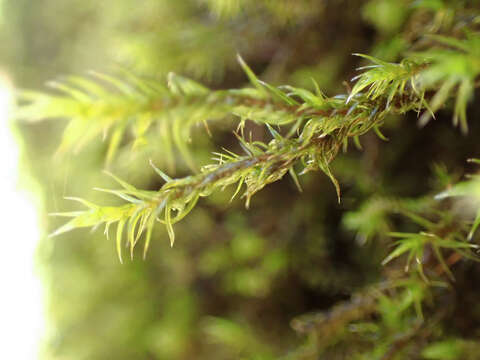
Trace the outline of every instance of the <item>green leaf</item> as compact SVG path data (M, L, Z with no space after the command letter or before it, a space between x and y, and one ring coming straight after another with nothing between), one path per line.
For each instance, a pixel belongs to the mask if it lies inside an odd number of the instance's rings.
M382 261L382 265L385 265L394 259L410 251L412 254L417 254L418 250L419 250L421 245L423 245L421 238L415 237L411 237L400 241L400 244ZM409 263L407 261L407 266Z
M172 181L172 178L170 177L158 168L155 165L151 159L149 161L150 165L154 170L164 181L168 183L168 182Z
M124 226L126 221L125 219L121 219L118 223L117 227L116 240L117 255L118 255L120 263L122 263L123 265L122 252L122 237Z
M177 95L192 96L200 96L208 94L210 91L209 89L199 83L173 73L168 73L168 87L173 93Z
M268 96L268 92L265 89L263 85L258 79L254 73L239 54L237 54L237 60L249 79L252 84L256 87L260 94L265 95L263 96Z
M321 170L329 177L333 184L335 188L337 196L338 202L339 204L341 201L341 191L340 186L337 180L331 171L327 160L322 156L321 155L318 161L318 164Z
M169 234L170 243L171 247L173 247L175 239L175 234L173 228L172 220L171 217L171 213L172 209L168 203L167 204L165 207L165 223L167 228L168 236Z
M472 240L474 235L476 231L480 225L480 208L477 212L476 216L471 229L468 235L468 241L470 241Z

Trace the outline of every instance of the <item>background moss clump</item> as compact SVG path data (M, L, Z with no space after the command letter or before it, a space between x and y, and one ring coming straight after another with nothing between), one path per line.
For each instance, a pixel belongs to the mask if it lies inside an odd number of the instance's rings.
M476 288L480 275L477 253L480 199L478 168L480 155L477 90L480 71L480 5L477 1L341 0L249 0L45 1L3 0L0 38L7 48L0 59L18 89L37 89L20 93L17 124L26 145L24 164L40 183L45 201L45 233L96 224L90 220L64 229L65 219L46 215L80 209L65 197L72 196L117 208L160 199L167 176L191 182L178 197L199 186L200 202L175 228L175 246L170 247L171 230L168 216L153 228L145 261L139 246L122 249L123 265L118 260L112 228L107 240L101 230L80 229L41 241L38 256L48 297L48 335L41 353L47 359L477 359L480 348L480 294ZM240 199L230 201L235 188L221 189L217 182L242 170L263 189L252 198L248 211ZM93 188L114 189L121 186L100 170L106 169L136 188L119 193L122 200ZM209 167L212 156L241 166ZM106 216L106 208L92 210L92 214ZM133 212L125 212L126 231ZM107 123L103 142L99 124ZM306 144L309 130L318 135ZM205 176L194 179L202 165ZM335 187L342 189L339 203ZM366 130L354 128L357 120ZM306 146L311 153L298 155ZM298 178L293 174L310 169ZM254 157L258 163L246 165Z

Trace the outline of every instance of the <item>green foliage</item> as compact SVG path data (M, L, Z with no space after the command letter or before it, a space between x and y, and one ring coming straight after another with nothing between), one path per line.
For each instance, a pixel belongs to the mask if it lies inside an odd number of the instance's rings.
M377 27L381 32L390 33L397 31L400 28L406 17L408 8L407 4L403 1L385 0L369 1L364 8L363 14L366 19Z
M432 40L451 48L449 49L432 49L418 53L417 56L428 61L430 64L429 69L422 73L422 84L425 89L436 89L435 95L431 101L431 105L432 111L437 111L447 100L454 90L456 93L453 121L454 125L459 125L464 133L468 130L466 112L468 103L472 98L476 79L480 72L480 66L479 62L480 54L480 35L473 33L467 33L466 39L462 40L440 36L431 36ZM420 120L421 124L425 124L431 117L427 112Z
M466 116L469 109L478 110L474 100L480 74L480 45L478 4L467 1L393 1L329 2L310 0L249 1L191 0L147 2L132 11L122 0L109 25L115 31L114 52L130 70L90 72L88 76L69 76L47 83L51 92L20 90L15 118L30 121L25 129L53 128L62 121L66 122L57 152L56 172L50 174L51 154L46 152L36 166L49 194L51 216L70 218L62 224L51 217L51 237L69 236L71 241L52 239L51 261L64 266L51 271L61 280L57 295L69 287L60 274L89 269L90 278L80 274L82 293L91 281L106 289L84 321L74 314L67 320L58 315L62 335L87 329L89 320L105 334L112 330L96 318L95 311L120 293L132 291L132 302L112 304L112 313L124 313L121 322L133 323L134 336L126 325L114 351L105 344L98 344L70 357L94 358L106 354L120 358L207 359L473 359L478 352L478 307L473 285L478 278L478 229L480 225L480 175L455 175L477 171L480 160L471 159L468 170L462 161L476 149L478 125ZM78 243L76 229L101 227L106 237L114 239L123 277L115 278L117 262L111 261L114 246L91 235ZM118 188L98 184L96 196L87 191L91 184L106 180L95 176L104 163ZM59 195L72 195L85 209L61 212L69 206ZM134 157L147 146L157 150L149 164ZM464 135L441 125L445 112ZM340 84L358 64L356 77L339 92ZM75 346L60 339L58 348L73 354ZM135 247L142 244L146 261L134 259ZM180 238L182 245L160 251L167 235L171 246ZM428 182L428 163L434 162L432 179ZM242 197L249 212L232 200ZM416 122L428 128L420 130L409 125ZM202 155L215 148L210 161ZM123 278L132 269L136 278ZM124 261L126 247L132 261ZM90 334L77 344L88 344ZM132 309L141 308L138 320Z
M442 199L450 197L461 197L469 203L469 208L473 209L476 215L474 220L470 231L468 235L468 241L472 240L476 230L480 225L480 179L478 175L477 176L473 176L467 181L460 182L449 189L441 193L436 195L436 199ZM479 164L479 161L476 159L470 159L470 163L471 162Z
M125 103L125 109L133 112L119 115L120 123L135 115L134 126L141 127L140 136L147 131L155 116L148 107L156 109L167 118L173 118L173 134L169 135L185 157L190 158L186 145L191 125L208 119L234 114L240 117L239 129L243 129L247 119L266 126L273 138L268 144L237 136L246 155L242 156L229 151L225 153L216 153L218 163L202 167L201 174L180 179L172 179L156 168L158 174L167 182L158 192L144 192L120 180L123 189L109 191L131 203L117 208L97 206L85 203L91 210L80 213L76 212L64 214L77 217L56 231L54 236L77 227L85 227L107 223L106 234L111 224L117 223L117 247L120 260L123 229L127 222L128 243L133 257L133 248L145 230L145 253L149 245L153 227L158 216L163 213L162 222L166 225L172 246L175 238L173 225L182 219L192 210L199 198L207 196L217 189L223 189L229 185L237 184L237 189L232 198L246 185L244 196L248 207L252 196L266 185L279 179L289 172L299 186L294 166L298 162L302 165L301 174L318 169L324 172L334 183L340 202L340 187L328 166L342 145L345 150L351 137L357 142L359 137L373 128L382 139L385 139L378 129L388 113L404 113L410 110L419 111L427 107L424 91L419 91L416 84L419 72L425 77L432 71L424 64L407 60L399 64L389 63L364 55L360 55L375 63L360 75L350 94L327 98L318 89L316 94L304 89L288 86L277 88L259 80L240 57L240 63L255 88L212 92L194 81L173 75L169 76L169 89L155 88L135 77L137 88L133 88L110 77L102 76L122 91L121 95L133 100L140 99L145 100L143 113ZM68 92L69 98L41 94L29 95L32 102L18 115L25 118L35 114L45 117L62 116L73 118L69 126L75 130L72 138L68 128L62 145L81 143L92 136L78 128L86 125L90 116L84 109L94 110L97 104L92 104L92 98L83 92L61 85L61 89ZM118 106L103 107L100 99L99 109L93 118L108 119L104 123L96 121L94 134L105 133L115 118L110 112L118 110ZM295 123L285 138L269 125L285 125ZM112 155L120 142L115 133L111 142L107 157ZM153 103L152 97L160 93L166 97ZM66 100L69 106L60 106ZM126 126L119 125L122 132Z
M231 113L240 117L240 129L244 128L246 119L252 120L267 127L273 139L267 144L237 136L246 155L242 156L229 151L225 153L216 153L218 164L203 166L201 174L173 180L158 169L155 170L166 182L158 192L144 192L120 180L123 189L109 191L131 203L117 208L97 206L84 202L91 210L80 213L76 212L64 214L77 217L56 231L57 235L77 227L83 227L107 223L106 234L111 224L117 223L117 247L120 259L123 228L128 219L127 234L132 256L134 246L146 230L145 252L149 245L153 227L158 216L163 213L163 222L167 228L172 246L175 240L173 225L185 217L193 208L200 197L209 196L213 191L237 183L237 189L232 198L246 185L244 196L248 207L252 196L268 184L278 180L289 172L298 186L298 180L294 167L297 162L301 164L300 175L316 169L321 170L333 181L340 202L340 187L328 166L342 146L346 150L350 138L356 139L373 128L383 137L377 128L389 111L403 112L421 107L424 97L413 92L408 98L419 98L407 104L401 103L405 95L406 81L412 82L416 71L399 65L383 63L362 75L349 96L340 95L333 98L326 98L319 90L314 94L307 90L291 87L275 88L259 80L240 58L240 62L255 89L244 89L209 93L207 89L192 81L170 76L169 88L173 95L181 98L174 103L181 109L180 114L188 115L188 122L202 121L213 114ZM205 96L198 102L211 104L210 111L196 108L192 111L189 106L194 96ZM283 136L269 125L284 125L295 122L287 136ZM189 155L178 133L172 135L183 155ZM27 107L27 113L43 114L38 101ZM175 131L188 130L189 123L174 127ZM380 110L379 100L386 101L385 110ZM52 108L57 108L56 101L64 99L54 96ZM393 110L390 105L396 98L400 99ZM366 88L370 89L365 95L360 92ZM387 99L381 97L381 93L388 93ZM253 106L245 106L242 102L253 103ZM75 131L75 135L83 136L83 132ZM76 120L85 123L85 118L80 118ZM79 101L77 96L68 100ZM100 127L96 132L107 131ZM47 109L46 117L51 116ZM68 141L78 142L76 138Z
M434 234L420 232L411 234L407 233L391 233L392 237L400 238L399 243L400 243L389 255L382 264L386 264L392 260L404 254L408 254L406 267L405 268L407 272L413 260L416 262L418 271L425 280L428 281L424 274L422 264L422 260L424 257L427 246L430 245L436 258L444 271L453 279L453 276L448 267L442 254L442 248L448 249L452 249L462 256L468 258L473 256L464 250L478 247L477 245L465 243L460 240L454 239L443 239Z
M368 66L359 69L370 69L362 74L357 76L353 80L358 79L349 96L348 101L363 90L367 90L366 97L371 100L375 100L381 97L387 96L386 108L389 109L390 105L395 98L401 98L406 95L408 96L412 94L423 100L425 94L417 90L417 76L422 64L411 62L408 58L399 64L385 62L366 55L356 54L369 60L375 64ZM426 104L419 103L419 109Z

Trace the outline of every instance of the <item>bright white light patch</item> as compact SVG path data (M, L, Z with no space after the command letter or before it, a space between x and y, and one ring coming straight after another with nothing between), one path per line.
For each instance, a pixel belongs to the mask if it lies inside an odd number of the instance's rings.
M0 238L1 244L0 267L0 344L0 359L34 360L38 358L39 344L44 329L43 316L42 290L40 280L36 277L34 267L34 256L39 237L39 226L36 210L33 203L27 193L17 188L19 152L17 143L9 126L8 114L11 107L12 97L11 87L6 76L0 73Z

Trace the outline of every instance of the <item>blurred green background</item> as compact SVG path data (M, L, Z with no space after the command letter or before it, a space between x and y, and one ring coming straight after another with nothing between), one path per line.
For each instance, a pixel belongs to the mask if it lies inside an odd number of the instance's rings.
M256 195L248 212L240 199L230 203L231 190L208 196L176 229L177 241L172 249L163 227L157 227L146 261L139 251L132 261L119 264L113 241L105 239L102 231L79 230L57 238L42 238L37 257L47 296L47 334L41 350L43 359L241 359L311 358L291 352L306 341L289 326L293 317L313 311L324 310L382 277L381 261L388 251L382 239L364 244L363 238L391 227L383 218L365 221L361 216L375 216L375 208L361 209L362 204L378 194L412 197L446 185L435 180L433 169L456 171L479 145L474 136L460 138L447 121L436 121L427 131L417 129L415 115L391 118L384 131L391 140L387 145L371 134L362 139L363 150L340 155L332 165L342 184L343 198L340 206L329 179L321 173L302 176L302 194L288 177L271 185ZM261 78L276 85L285 84L313 88L312 78L330 95L346 90L343 81L351 78L361 61L350 54L369 53L394 62L406 50L412 28L439 15L427 7L413 19L411 1L391 0L356 1L292 0L137 0L2 0L0 22L1 68L10 76L16 88L44 89L45 82L92 69L109 73L121 67L164 83L169 70L188 76L216 89L243 87L248 82L235 58L238 52ZM44 122L16 124L23 143L22 167L38 181L45 211L42 215L45 236L63 222L47 214L74 208L64 196L79 196L100 203L115 204L115 198L91 189L97 187L112 188L113 181L102 172L107 144L98 140L76 152L55 155L66 122L54 120ZM191 173L178 154L174 155L176 166L173 170L161 144L152 136L149 142L135 148L124 146L109 170L138 187L157 190L162 183L148 164L148 158L175 177ZM196 164L208 164L212 151L237 146L228 121L212 128L212 138L199 128L191 143ZM472 123L472 134L480 125Z

